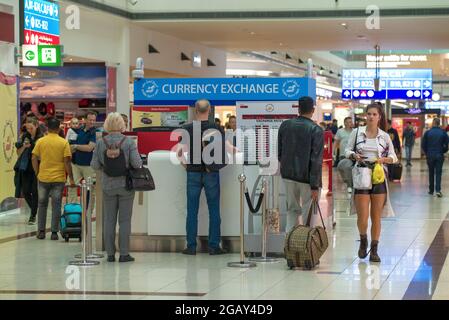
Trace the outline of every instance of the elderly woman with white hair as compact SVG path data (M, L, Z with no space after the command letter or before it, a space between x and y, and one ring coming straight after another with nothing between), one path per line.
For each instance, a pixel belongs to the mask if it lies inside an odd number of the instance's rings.
M126 126L121 114L115 112L108 115L104 124L104 128L108 135L98 141L94 152L91 167L102 172L103 201L104 223L104 240L109 262L115 262L115 242L117 218L119 215L119 245L120 255L119 262L127 262L134 261L133 257L129 255L129 243L131 231L131 219L135 192L126 189L126 174L129 168L138 168L142 167L142 161L138 152L137 147L134 141L122 134L126 130Z

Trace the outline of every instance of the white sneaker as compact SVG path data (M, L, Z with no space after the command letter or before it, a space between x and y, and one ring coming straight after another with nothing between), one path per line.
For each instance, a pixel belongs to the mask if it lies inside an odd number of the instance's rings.
M350 187L348 187L347 190L348 193L352 193L352 188Z

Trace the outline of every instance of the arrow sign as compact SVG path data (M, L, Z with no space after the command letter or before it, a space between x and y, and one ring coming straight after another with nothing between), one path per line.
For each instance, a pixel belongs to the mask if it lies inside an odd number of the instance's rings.
M346 87L350 87L350 83L351 85L350 81L346 81L348 80L344 81L344 86Z
M33 60L35 57L35 53L32 51L27 51L25 55L25 56L27 59L28 60Z
M347 89L344 93L345 98L346 97L349 97L350 95L350 93Z
M427 80L427 81L424 82L425 87L430 87L432 83L431 82Z
M425 92L424 90L424 95L426 98L430 96L430 93L427 89Z
M27 15L25 21L27 28L29 24L29 19Z

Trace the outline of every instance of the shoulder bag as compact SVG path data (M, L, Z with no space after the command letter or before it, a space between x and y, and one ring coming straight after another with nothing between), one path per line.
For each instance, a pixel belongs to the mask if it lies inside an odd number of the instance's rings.
M352 170L353 183L353 187L354 189L363 190L368 190L372 189L372 169L367 166L362 162L363 163L356 162ZM356 136L354 144L353 151L356 152L356 147L358 135L358 130L357 128Z

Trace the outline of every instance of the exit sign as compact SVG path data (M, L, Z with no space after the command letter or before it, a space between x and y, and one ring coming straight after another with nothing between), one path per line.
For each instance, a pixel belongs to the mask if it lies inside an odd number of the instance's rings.
M37 46L33 45L22 45L22 56L23 66L28 66L51 67L58 67L62 66L61 49L60 45L41 45Z

